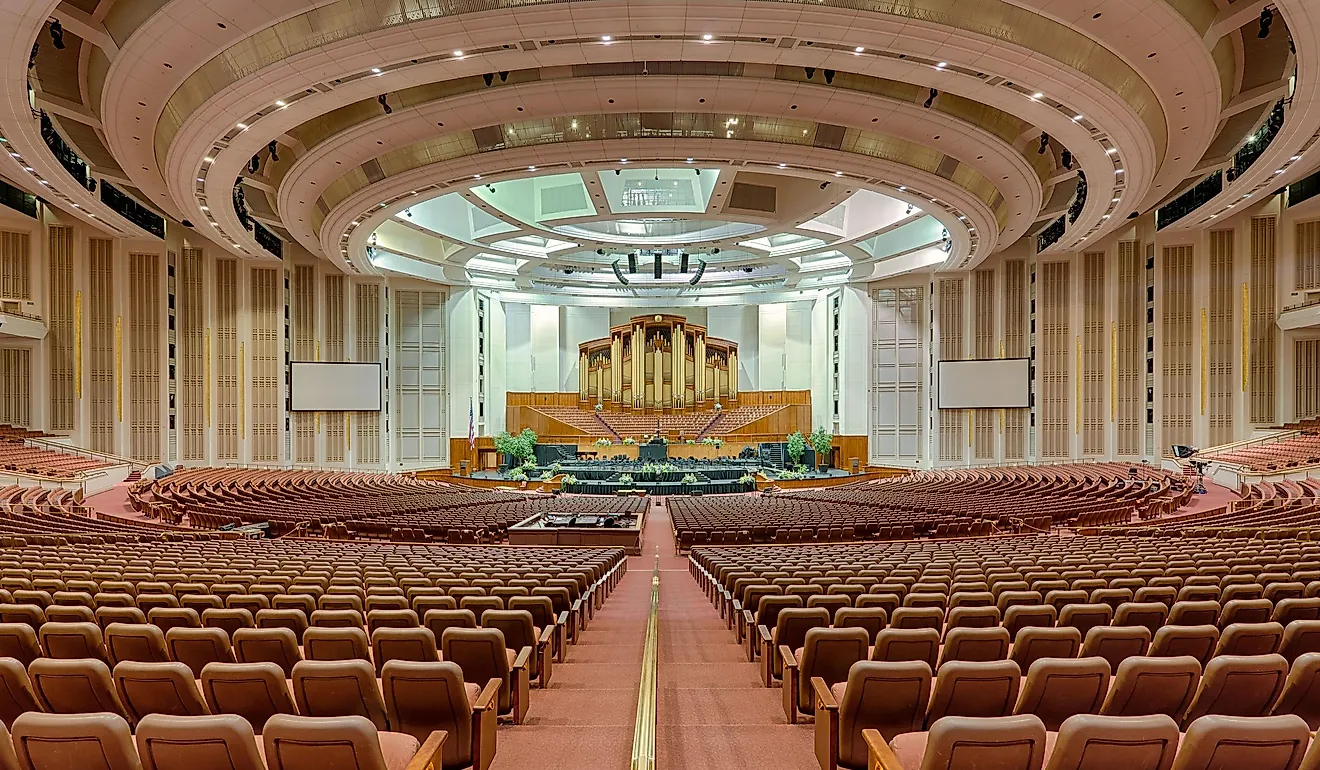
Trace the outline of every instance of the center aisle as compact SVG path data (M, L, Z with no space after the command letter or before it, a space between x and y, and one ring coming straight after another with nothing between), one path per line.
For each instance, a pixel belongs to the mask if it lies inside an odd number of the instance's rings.
M521 726L500 725L492 770L583 770L627 770L630 765L645 636L650 607L652 569L656 548L673 550L668 519L658 520L653 509L643 532L642 556L629 557L627 572L574 646L569 646L564 664L555 664L549 688L532 690L527 718Z
M745 652L688 571L688 558L675 555L672 525L665 509L653 509L648 527L646 553L653 553L653 529L662 527L663 541L660 547L660 580L656 764L657 770L730 770L734 768L790 770L817 770L811 724L788 725L781 707L781 690L763 687L755 664L748 662Z

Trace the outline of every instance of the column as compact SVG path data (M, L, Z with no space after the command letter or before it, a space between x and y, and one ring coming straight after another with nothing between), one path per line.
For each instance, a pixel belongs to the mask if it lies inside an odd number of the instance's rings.
M633 365L633 408L640 408L644 407L645 397L645 339L642 325L635 325L633 329L632 342L633 353L632 357Z
M728 365L729 377L728 396L731 400L736 399L738 391L738 373L737 350L733 349L729 351Z
M698 334L695 339L694 362L695 369L694 378L695 399L697 404L705 403L705 384L706 364L704 335Z
M686 407L685 400L686 377L685 366L685 332L681 324L677 329L675 343L675 364L673 372L674 388L674 399L675 405L681 408Z
M580 349L579 358L579 394L580 400L587 400L589 389L589 357L583 349Z
M654 358L654 386L655 390L654 405L657 408L663 408L664 404L663 395L663 351L658 345Z
M610 377L611 385L611 400L616 403L620 400L622 369L621 355L622 353L621 336L616 334L611 334L611 373Z

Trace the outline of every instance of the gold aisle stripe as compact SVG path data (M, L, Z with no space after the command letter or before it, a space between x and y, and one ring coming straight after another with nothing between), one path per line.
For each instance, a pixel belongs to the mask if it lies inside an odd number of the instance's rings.
M1201 311L1200 322L1200 414L1205 416L1207 408L1208 386L1208 311L1204 306Z
M657 680L659 576L659 555L657 546L652 575L650 609L644 639L644 649L641 667L641 681L639 689L637 713L634 731L630 770L655 770L655 751Z
M83 312L82 308L83 294L81 290L75 292L74 305L74 334L75 378L75 397L81 401L83 388Z

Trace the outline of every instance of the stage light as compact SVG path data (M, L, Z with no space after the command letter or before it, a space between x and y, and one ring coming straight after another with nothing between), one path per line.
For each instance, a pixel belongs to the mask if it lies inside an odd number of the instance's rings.
M254 155L249 159L248 169L250 173L254 174L259 171L260 163L259 155Z
M501 83L506 82L508 77L509 73L508 71L500 71L498 74Z
M482 75L484 83L488 87L492 86L494 79L494 73L486 73Z
M629 285L629 280L623 273L620 268L620 260L616 259L612 264L613 271L617 279L622 285L627 286ZM630 262L631 260L631 254L630 256Z
M827 84L832 84L833 80L835 76L835 71L831 69L825 69L824 74L825 80Z
M378 96L378 102L382 107L386 115L390 115L393 111L387 100L387 94L382 94Z
M707 261L699 259L697 268L693 276L689 281L689 286L695 286L702 278L707 265Z
M813 79L816 71L816 67L805 67L804 71L808 80Z
M1061 165L1067 170L1071 170L1073 166L1073 156L1071 152L1065 149L1061 154Z
M275 141L270 141L267 148L273 162L279 162L278 149L278 143Z
M939 93L937 89L931 88L929 91L929 95L923 104L923 108L929 109L932 107L934 100L938 97Z
M58 50L64 50L66 46L64 41L62 25L57 18L50 23L49 32L54 47Z
M1273 12L1268 6L1262 10L1260 17L1260 25L1257 37L1263 39L1268 37L1273 20ZM52 25L52 33L55 31ZM57 44L57 47L62 47L61 45Z

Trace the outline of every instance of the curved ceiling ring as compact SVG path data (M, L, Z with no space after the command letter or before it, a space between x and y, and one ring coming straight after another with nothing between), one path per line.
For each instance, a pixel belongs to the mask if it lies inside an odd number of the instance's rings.
M329 96L335 97L335 107L358 99L366 98L367 94L388 88L391 84L388 80L393 76L403 78L403 74L387 73L381 76L386 80L374 79L364 86L361 82L349 83L334 89L331 95L318 94L310 96L301 101L320 101ZM293 102L287 110L280 110L271 105L266 105L267 118L262 121L272 119L276 121L274 128L264 128L257 138L257 147L264 146L264 136L278 133L296 121L293 115L284 113L293 113L298 104ZM953 72L935 70L935 68L922 66L916 69L925 77L933 79L947 88L946 81L956 80L965 77L970 81L981 82L980 80ZM1130 172L1129 187L1136 181L1136 186L1140 187L1142 180L1148 178L1149 170L1141 168L1140 162L1130 160L1131 156L1124 159ZM1057 108L1048 105L1014 93L1018 104L1026 104L1028 108L1039 111L1043 115L1058 112ZM1115 145L1126 144L1119 137L1125 133L1120 126L1115 126L1116 130L1107 133L1113 140ZM182 186L191 186L192 175L196 166L179 174ZM1096 123L1103 126L1102 116L1094 111L1090 111ZM230 120L217 114L216 121L226 126ZM899 63L902 69L913 71L913 65ZM177 149L170 152L175 157L184 157L187 153L175 155ZM247 137L229 137L242 142ZM214 142L208 140L205 144L208 150ZM345 92L355 90L349 97L345 99ZM249 115L252 113L235 113ZM298 85L306 85L304 81Z
M466 190L476 173L493 182L525 176L529 167L547 171L609 167L595 162L602 157L649 157L648 146L662 145L662 153L704 161L714 144L728 142L732 151L760 165L758 171L774 172L781 161L794 176L838 180L831 170L852 161L847 183L853 187L873 189L891 197L915 203L947 226L954 246L946 265L963 269L995 248L998 236L995 215L986 204L952 182L925 172L914 173L888 160L811 147L729 139L613 139L518 148L456 157L390 176L352 193L330 211L321 230L323 251L344 269L353 272L373 272L359 257L346 261L345 255L364 255L368 237L378 224L415 202L419 195ZM959 214L968 218L965 223L958 219ZM891 180L908 178L906 183Z
M479 113L483 95L473 95L428 106L425 111L396 110L395 114L372 119L307 150L289 167L277 184L278 194L277 210L285 217L287 226L305 245L317 236L305 221L313 209L313 202L327 182L326 171L340 173L381 156L378 140L397 148L391 137L445 134L483 128L451 117ZM882 99L867 114L886 115L879 125L884 133L916 144L933 132L966 153L972 151L980 154L958 159L992 181L1009 203L1025 215L1012 222L1002 239L1015 240L1035 218L1043 200L1041 173L1020 152L996 137L945 116L939 121L916 105ZM703 83L713 92L718 84L700 76L673 78L653 75L639 80L635 88L619 88L622 104L611 105L611 112L673 113L678 111L671 96ZM794 112L794 120L837 125L868 132L874 130L868 120L851 118L859 110L859 94L829 93L830 101L814 104L803 98L803 108ZM798 91L794 84L779 82L759 83L754 93L759 100L768 96L787 103ZM537 102L538 92L554 86L532 83L502 90L505 97ZM588 98L581 109L574 111L570 100L561 106L572 114L601 105ZM735 115L752 106L718 98ZM435 113L452 115L443 128L436 128ZM668 101L651 101L650 94L658 94ZM308 185L310 180L319 180L319 189ZM479 109L464 110L464 101ZM951 158L957 152L940 149ZM1012 182L1001 182L1006 175Z

